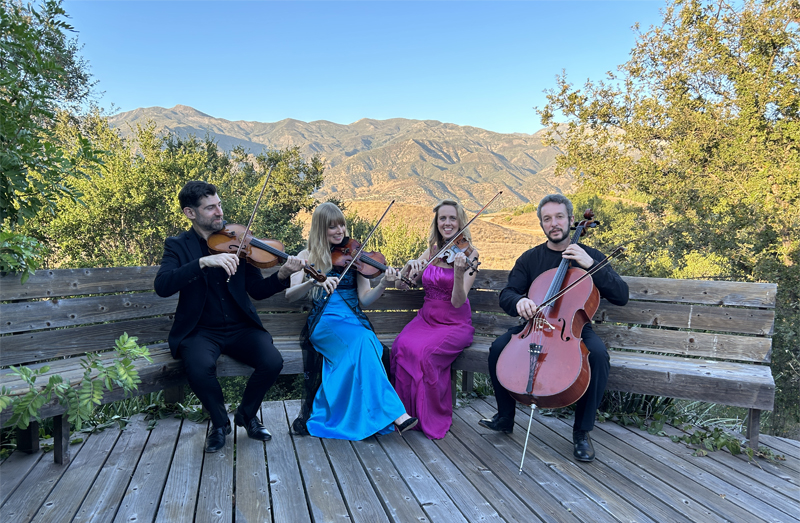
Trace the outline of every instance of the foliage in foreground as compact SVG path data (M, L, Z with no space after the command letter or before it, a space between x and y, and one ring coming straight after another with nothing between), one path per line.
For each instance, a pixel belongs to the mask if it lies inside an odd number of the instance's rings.
M0 412L9 408L12 409L12 415L5 426L26 429L32 420L40 421L39 410L54 397L65 407L68 420L76 430L81 430L83 424L92 419L96 406L101 404L106 390L111 391L115 387L121 388L127 394L137 389L141 380L133 362L141 357L151 361L147 347L138 346L136 337L129 337L125 332L115 343L115 360L105 363L98 354L90 353L79 361L84 372L80 382L73 384L59 375L51 375L46 386L42 388L36 384L36 379L49 373L49 365L34 370L27 367L11 367L12 373L28 383L28 391L21 395L12 395L4 386L0 392Z

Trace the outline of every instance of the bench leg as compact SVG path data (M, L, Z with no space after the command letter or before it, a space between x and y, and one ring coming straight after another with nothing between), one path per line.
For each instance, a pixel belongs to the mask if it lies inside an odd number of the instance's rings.
M39 423L32 419L26 429L16 429L16 450L29 454L39 451Z
M53 417L54 457L55 464L65 465L70 462L70 451L69 447L70 439L70 425L66 416L61 415Z
M761 410L755 409L749 409L749 413L747 425L747 435L750 448L757 451L759 447L760 418Z
M181 384L180 386L171 387L171 388L164 389L164 401L168 404L183 403L184 399L184 388Z
M451 368L450 370L451 384L451 388L452 404L455 409L457 402L457 371Z
M474 372L462 371L462 392L466 394L472 392L474 385Z

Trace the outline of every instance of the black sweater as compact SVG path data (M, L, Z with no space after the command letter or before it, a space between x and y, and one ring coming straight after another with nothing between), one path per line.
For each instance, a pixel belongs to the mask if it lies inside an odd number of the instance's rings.
M527 296L531 284L539 275L548 270L558 267L562 260L562 252L550 249L543 243L523 253L517 260L513 269L509 274L507 285L500 294L499 303L502 309L511 316L518 316L516 305L520 299ZM622 306L627 303L629 296L628 284L617 274L609 264L592 275L593 281L599 292L601 297L616 305ZM597 263L605 258L601 252L593 248L579 244Z

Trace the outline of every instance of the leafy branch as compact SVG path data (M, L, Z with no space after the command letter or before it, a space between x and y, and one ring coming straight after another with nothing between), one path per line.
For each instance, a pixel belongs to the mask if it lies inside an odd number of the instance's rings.
M115 350L117 357L106 365L97 354L90 353L80 360L84 372L80 381L74 385L69 380L65 381L61 375L51 375L45 388L37 387L36 380L49 372L49 365L35 370L25 367L11 367L12 373L24 381L28 386L28 391L22 395L14 395L4 386L0 392L0 412L10 408L13 412L6 426L26 429L32 420L39 421L41 408L55 396L61 405L65 407L68 420L78 430L92 418L96 405L102 404L105 391L110 391L117 387L122 389L126 395L137 389L141 380L133 362L142 357L151 362L147 346L140 347L136 342L137 338L124 334L115 341Z

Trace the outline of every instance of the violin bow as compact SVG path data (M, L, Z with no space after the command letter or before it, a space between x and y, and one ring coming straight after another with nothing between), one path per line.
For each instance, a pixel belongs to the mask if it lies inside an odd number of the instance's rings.
M272 172L277 164L273 164L270 168L268 172L264 183L247 225L240 241L240 243L236 253L237 258L238 258L243 248L247 235L254 220L255 215L266 188L268 182ZM226 283L230 281L231 276L228 276Z

